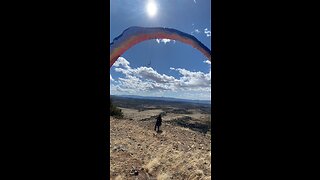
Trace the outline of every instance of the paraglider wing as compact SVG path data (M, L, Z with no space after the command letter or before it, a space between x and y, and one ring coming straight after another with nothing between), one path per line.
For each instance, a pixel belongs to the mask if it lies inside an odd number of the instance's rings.
M168 39L180 41L184 43L188 44L197 49L201 52L211 61L211 50L209 49L197 39L193 36L189 34L171 28L155 27L131 27L122 32L123 33L114 39L110 46L110 69L115 61L126 51L133 46L143 41L153 39Z

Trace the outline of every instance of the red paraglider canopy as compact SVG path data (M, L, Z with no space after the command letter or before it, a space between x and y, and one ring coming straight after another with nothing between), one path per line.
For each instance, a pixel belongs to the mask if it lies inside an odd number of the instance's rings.
M201 52L211 61L211 50L209 49L197 39L193 36L189 34L171 28L155 27L130 27L123 32L120 36L116 37L110 45L110 69L115 61L126 51L133 46L143 41L153 39L168 39L180 41L190 45L197 49Z

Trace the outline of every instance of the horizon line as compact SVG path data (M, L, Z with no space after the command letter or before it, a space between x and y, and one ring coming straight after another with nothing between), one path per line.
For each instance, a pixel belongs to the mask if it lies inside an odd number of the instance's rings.
M175 97L163 96L147 96L139 95L121 94L123 95L115 94L111 94L109 95L118 96L134 96L147 97L151 97L166 98L171 98L185 100L201 101L210 101L211 103L211 99L207 100L208 99L194 99L180 98Z

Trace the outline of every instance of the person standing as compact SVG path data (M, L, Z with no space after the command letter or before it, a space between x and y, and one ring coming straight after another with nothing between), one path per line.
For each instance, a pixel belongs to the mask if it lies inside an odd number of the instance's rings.
M159 115L156 119L155 130L156 131L158 132L160 127L162 123L161 113L160 115L159 113ZM158 129L157 131L156 129L157 127Z

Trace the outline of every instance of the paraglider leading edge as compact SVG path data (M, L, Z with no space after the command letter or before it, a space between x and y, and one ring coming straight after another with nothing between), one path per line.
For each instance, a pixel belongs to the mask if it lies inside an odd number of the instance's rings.
M112 43L110 43L110 69L114 63L122 54L133 46L143 41L153 39L167 39L176 40L190 45L198 50L202 53L207 57L210 62L211 60L211 50L208 48L196 38L191 35L172 28L156 27L137 27L133 26L135 27L130 27L123 31L123 33L114 39Z

